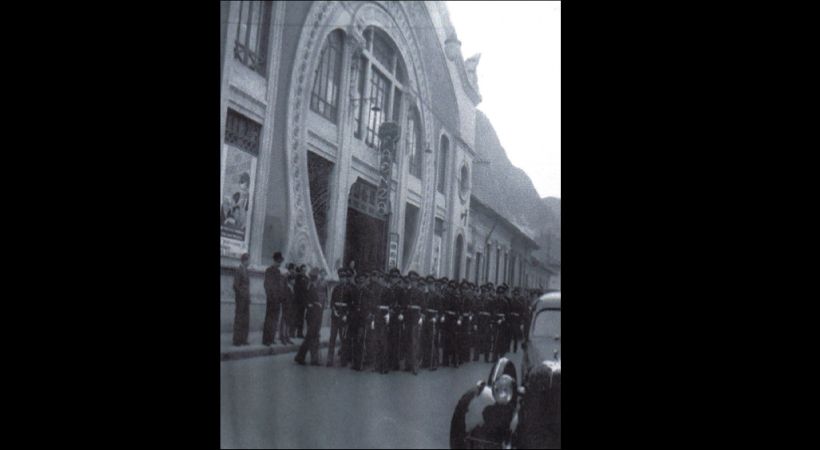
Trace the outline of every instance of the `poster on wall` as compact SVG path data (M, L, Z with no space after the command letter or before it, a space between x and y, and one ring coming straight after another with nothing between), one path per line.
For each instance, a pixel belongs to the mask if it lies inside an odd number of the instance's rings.
M223 150L221 170L221 205L220 218L221 252L223 256L239 257L248 250L250 223L253 205L252 194L255 182L257 157L230 145L225 145Z

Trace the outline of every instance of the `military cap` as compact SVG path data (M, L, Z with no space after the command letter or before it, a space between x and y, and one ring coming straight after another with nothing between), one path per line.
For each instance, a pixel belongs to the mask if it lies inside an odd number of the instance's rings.
M431 274L432 275L428 275L424 280L425 281L428 283L434 283L437 281L435 277Z
M389 276L392 277L401 277L401 274L398 268L392 268L389 272Z
M361 280L360 279L368 277L368 275L366 272L362 272L357 274L356 273L355 280L357 281Z
M496 290L499 293L506 292L507 288L506 285L502 284L497 287Z
M378 270L375 269L370 272L370 276L375 277L379 277L381 274L379 270Z
M448 284L449 284L450 287L458 287L457 281L455 280L450 280Z
M468 280L464 279L462 279L460 285L460 286L464 287L465 286L469 287L470 284Z
M337 273L340 278L343 277L349 277L351 274L350 270L349 270L346 268L342 267L337 270Z
M447 283L449 283L449 281L448 277L445 276L441 278L442 282Z
M419 274L418 273L414 271L410 271L407 275L407 277L411 279L416 278L416 279L419 278Z
M444 277L440 277L442 278L436 278L435 281L438 284L446 284L446 281Z

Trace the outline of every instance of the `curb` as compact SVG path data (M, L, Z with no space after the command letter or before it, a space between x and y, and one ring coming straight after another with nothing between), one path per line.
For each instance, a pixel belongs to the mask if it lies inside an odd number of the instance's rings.
M301 344L283 345L243 350L235 350L228 352L221 352L221 361L228 361L246 359L258 357L269 356L295 352L298 351ZM320 341L319 346L320 349L324 349L328 347L328 341Z

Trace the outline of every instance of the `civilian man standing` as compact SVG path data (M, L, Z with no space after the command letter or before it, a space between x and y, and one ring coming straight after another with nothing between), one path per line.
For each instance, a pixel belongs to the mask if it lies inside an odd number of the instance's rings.
M286 278L281 272L280 268L283 258L280 252L275 252L273 258L273 264L265 270L264 286L266 297L266 312L263 330L263 345L270 346L274 343L278 323L280 315L280 308L285 299L286 294Z
M249 254L245 253L241 255L240 264L235 273L233 287L235 294L235 315L233 341L234 346L248 345L250 296L249 287L249 276L248 272L249 260Z

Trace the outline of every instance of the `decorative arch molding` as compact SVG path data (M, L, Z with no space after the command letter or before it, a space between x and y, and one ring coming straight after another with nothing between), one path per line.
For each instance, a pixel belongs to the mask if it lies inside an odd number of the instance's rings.
M285 254L286 260L299 262L324 269L329 274L334 273L329 266L319 241L310 202L307 162L307 120L311 88L322 44L328 33L336 29L342 29L352 42L362 43L362 33L367 26L379 26L394 42L406 63L411 89L426 99L430 99L430 91L417 38L411 24L426 17L423 2L355 2L323 1L312 4L298 42L292 74L287 106L286 171L289 198L288 205L288 236ZM431 154L423 153L422 204L416 239L411 248L411 269L421 271L426 251L423 243L428 240L434 214L435 186L434 159ZM420 112L425 148L432 144L433 133L433 115L424 100L416 103ZM352 61L344 61L343 67L347 67Z

